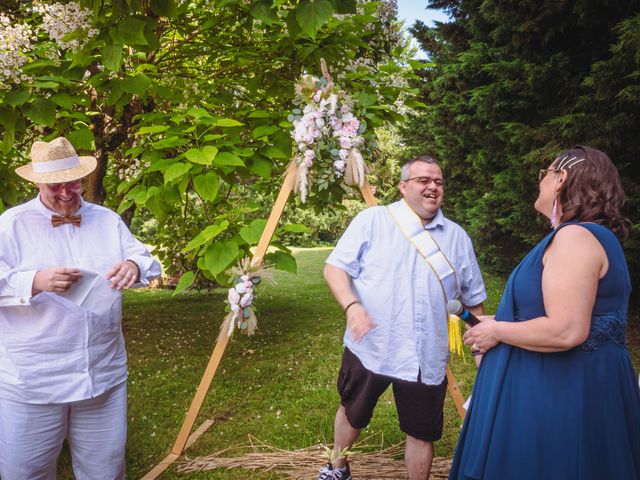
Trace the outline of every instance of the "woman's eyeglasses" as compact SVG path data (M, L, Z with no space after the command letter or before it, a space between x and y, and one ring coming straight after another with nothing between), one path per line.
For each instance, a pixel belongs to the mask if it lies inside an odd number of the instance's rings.
M553 168L551 169L540 169L539 172L539 180L538 178L539 183L543 180L548 173L551 173L559 171L558 169Z

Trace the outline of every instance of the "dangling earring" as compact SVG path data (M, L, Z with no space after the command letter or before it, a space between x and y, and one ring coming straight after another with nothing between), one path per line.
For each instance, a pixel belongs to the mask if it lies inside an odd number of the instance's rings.
M553 203L552 214L550 223L550 227L553 229L555 228L557 213L557 197L555 197Z

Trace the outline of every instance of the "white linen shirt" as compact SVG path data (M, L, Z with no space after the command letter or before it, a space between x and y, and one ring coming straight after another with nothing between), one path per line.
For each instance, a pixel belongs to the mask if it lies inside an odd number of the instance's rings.
M50 218L55 213L46 208L38 198L10 209L0 215L0 396L9 400L36 404L69 402L92 398L125 381L127 377L126 356L121 326L121 293L115 290L109 299L112 303L101 314L97 314L52 292L43 292L31 297L34 276L38 270L55 266L82 268L104 275L117 263L130 258L141 267L140 285L161 273L160 265L151 256L143 244L135 239L117 214L106 208L82 201L78 214L83 215L80 228L67 223L53 229Z
M417 381L419 370L422 383L429 385L439 385L444 379L449 356L446 304L440 283L432 270L395 223L386 207L367 208L355 217L325 262L350 274L354 291L376 325L358 343L353 340L347 327L344 337L344 345L356 355L367 369L375 373L410 381ZM454 267L461 291L461 302L472 307L486 300L485 288L470 238L460 226L445 218L440 210L426 228Z

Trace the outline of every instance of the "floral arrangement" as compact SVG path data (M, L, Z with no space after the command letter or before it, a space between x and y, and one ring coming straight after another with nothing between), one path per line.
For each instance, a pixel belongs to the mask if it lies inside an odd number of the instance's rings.
M365 179L366 167L360 150L364 144L363 133L366 127L353 113L353 102L346 93L335 86L328 75L323 63L324 77L320 78L305 74L295 87L296 96L294 102L298 106L288 118L293 125L292 136L296 146L295 161L298 166L295 191L300 193L301 201L305 202L308 194L310 169L315 163L320 165L318 177L320 190L328 187L328 182L344 177L345 183L350 185L357 184L362 186Z
M257 328L257 318L251 306L255 298L254 288L263 280L271 280L271 270L267 267L261 266L259 258L252 261L247 257L240 261L238 265L229 270L229 274L233 281L234 286L229 289L227 299L227 314L221 326L221 330L220 335L224 335L231 336L236 327L248 335L253 335Z

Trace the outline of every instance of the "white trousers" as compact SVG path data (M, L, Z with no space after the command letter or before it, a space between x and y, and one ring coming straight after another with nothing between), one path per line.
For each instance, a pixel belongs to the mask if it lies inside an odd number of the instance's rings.
M125 382L94 398L75 402L56 404L30 404L0 399L0 477L4 480L55 480L57 459L61 451L64 439L69 443L75 477L79 480L120 480L125 478L125 448L127 429L127 391Z

